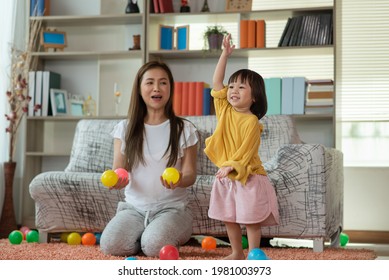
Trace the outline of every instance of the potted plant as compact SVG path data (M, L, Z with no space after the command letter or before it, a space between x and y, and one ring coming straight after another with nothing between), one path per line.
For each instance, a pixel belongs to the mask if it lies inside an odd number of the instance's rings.
M206 47L207 45L209 50L220 50L222 45L223 37L229 33L224 29L224 27L217 25L213 25L215 26L208 26L205 32L204 33L204 43Z

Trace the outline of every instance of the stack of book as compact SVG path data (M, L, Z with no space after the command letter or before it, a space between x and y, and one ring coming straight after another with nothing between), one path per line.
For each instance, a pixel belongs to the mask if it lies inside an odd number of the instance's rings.
M265 46L265 21L263 20L241 20L240 23L240 47L241 49L246 48L264 48Z
M281 37L278 45L279 47L290 46L300 46L323 45L331 45L333 42L333 19L331 13L324 13L322 14L297 16L292 18L288 18L286 25Z
M174 13L173 2L173 0L151 0L150 3L150 12L153 13Z
M334 110L334 83L332 79L318 79L316 80L309 80L308 83L305 106L305 114L332 114Z
M209 88L209 85L203 82L195 81L176 81L174 85L174 89L173 108L176 115L183 116L192 116L211 115L211 98L210 94L211 88Z

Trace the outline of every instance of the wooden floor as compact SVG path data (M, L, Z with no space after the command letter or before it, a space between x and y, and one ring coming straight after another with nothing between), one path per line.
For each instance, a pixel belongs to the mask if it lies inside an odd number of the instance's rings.
M349 243L345 246L346 250L347 248L362 249L367 249L374 250L377 254L377 260L389 260L389 244L380 244L360 243ZM271 246L284 246L299 247L303 247L312 248L313 246L313 241L309 240L299 239L291 239L275 238L270 241ZM330 246L326 242L325 246Z

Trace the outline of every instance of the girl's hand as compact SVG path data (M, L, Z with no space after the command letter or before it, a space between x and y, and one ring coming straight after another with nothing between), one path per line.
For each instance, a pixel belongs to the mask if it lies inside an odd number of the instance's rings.
M179 175L179 180L174 184L171 182L167 182L169 181L164 180L162 176L160 176L160 180L162 185L167 189L169 189L173 190L178 187L180 186L178 185L180 185L183 174L179 171L180 177Z
M226 167L222 167L218 170L216 174L216 178L220 179L225 177L231 172L234 170L233 167L228 167L228 166Z
M131 180L131 175L129 174L127 178L123 178L119 177L118 182L112 187L109 189L115 189L119 190L124 188L128 185L130 180Z
M235 45L231 45L231 34L229 34L225 36L223 40L223 52L228 56L230 56L234 49L235 49Z

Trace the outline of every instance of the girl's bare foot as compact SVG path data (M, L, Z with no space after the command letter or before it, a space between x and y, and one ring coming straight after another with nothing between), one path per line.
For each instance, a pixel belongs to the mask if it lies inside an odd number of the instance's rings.
M233 253L225 257L224 260L245 260L246 258L243 252L241 253Z

